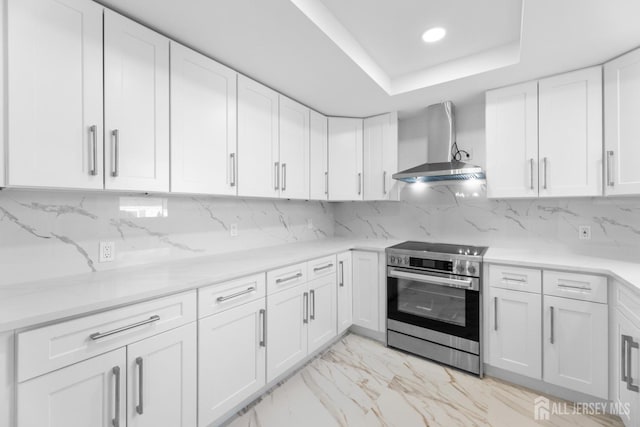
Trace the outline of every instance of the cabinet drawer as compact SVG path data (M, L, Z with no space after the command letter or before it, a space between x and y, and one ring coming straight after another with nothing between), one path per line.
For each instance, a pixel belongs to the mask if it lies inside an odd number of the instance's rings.
M497 265L489 265L489 278L490 286L495 287L529 292L538 293L542 291L541 271L536 269Z
M640 329L640 294L628 288L623 283L616 282L615 289L616 304L619 310L633 322Z
M223 311L265 297L266 293L266 287L265 274L261 273L231 281L214 285L204 288L198 289L198 316L200 318Z
M267 293L270 294L294 287L307 282L307 263L305 262L281 268L267 272Z
M543 282L544 294L568 298L601 303L607 303L607 278L603 276L598 276L565 272L553 271L544 270L543 275Z
M334 255L329 256L313 260L308 262L308 280L312 280L329 275L336 275L336 256Z
M196 320L196 291L158 299L75 319L20 333L17 336L18 381L21 382L34 377L129 344L142 339L183 325Z

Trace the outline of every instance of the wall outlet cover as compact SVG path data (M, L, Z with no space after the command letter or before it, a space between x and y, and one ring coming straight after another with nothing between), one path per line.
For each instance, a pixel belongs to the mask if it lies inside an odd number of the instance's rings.
M590 240L591 238L591 227L589 226L579 226L579 239L582 240Z
M111 262L115 260L115 242L103 241L99 243L99 262Z
M238 224L236 223L232 223L231 225L230 223L230 229L229 229L231 237L237 237L238 235Z

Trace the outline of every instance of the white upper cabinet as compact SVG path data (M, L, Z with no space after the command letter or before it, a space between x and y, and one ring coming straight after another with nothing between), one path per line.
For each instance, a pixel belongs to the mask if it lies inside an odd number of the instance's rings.
M104 23L105 135L105 185L106 189L168 192L169 187L169 40L157 33L109 10L105 10Z
M236 117L237 101L236 94L237 76L236 72L194 51L172 41L171 48L171 192L223 195L235 195L237 178L236 167Z
M364 127L363 152L364 156L363 173L364 200L397 200L399 195L397 186L399 185L398 181L392 179L392 175L397 172L398 152L397 112L382 115L364 119Z
M640 50L635 50L604 65L605 160L606 165L605 190L605 195L617 195L640 194L640 119L640 59Z
M539 174L540 178L539 193L541 197L578 196L595 196L602 195L602 77L602 68L598 66L539 80Z
M538 197L538 113L537 82L534 81L486 92L486 146L487 196L491 198Z
M329 200L338 201L363 200L363 119L329 117L328 159L329 171Z
M310 109L281 95L279 95L279 151L280 173L280 197L292 199L309 199L309 185L310 113Z
M278 197L280 189L280 177L279 146L278 142L279 132L278 93L244 76L238 75L238 195L252 197Z
M310 182L310 199L315 200L328 200L328 122L327 117L312 110L310 114L310 174L309 178Z
M89 189L103 189L103 115L102 6L87 0L9 0L8 6L8 185L23 187L51 187Z

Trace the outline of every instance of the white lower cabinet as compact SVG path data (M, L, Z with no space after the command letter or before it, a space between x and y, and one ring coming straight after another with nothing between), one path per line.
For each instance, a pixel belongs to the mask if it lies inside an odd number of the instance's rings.
M490 293L489 350L489 363L493 366L540 380L542 376L541 319L541 298L540 294L490 287Z
M335 272L334 274L315 280L309 283L309 308L308 353L311 353L325 345L337 335L337 294Z
M337 273L338 275L337 280L338 284L337 289L337 333L340 334L346 331L353 323L353 289L352 266L352 256L350 251L337 254L338 269Z
M358 251L352 251L353 285L353 324L370 330L379 331L380 315L380 288L378 254L377 252Z
M306 285L301 285L267 296L267 382L271 381L292 367L307 355L308 317L308 300L309 296Z
M620 416L623 420L626 426L636 426L640 425L640 327L633 322L620 310L616 310L615 315L614 357L613 382L613 391L615 394L613 400L628 406L629 411L627 413L621 412Z
M202 427L207 426L262 388L265 384L266 353L265 330L265 297L199 320L199 382L198 425Z
M195 322L179 328L151 337L128 346L127 351L127 427L153 427L162 425L180 427L191 427L196 425L197 405L196 389L197 379L197 367L195 363L197 354L197 335Z
M126 348L121 348L19 384L18 389L17 427L115 427L125 427L127 414L126 405L126 377L127 373Z
M546 382L605 399L608 399L608 309L606 304L597 303L545 295L543 315L544 320L543 339L544 344L543 348L544 378Z

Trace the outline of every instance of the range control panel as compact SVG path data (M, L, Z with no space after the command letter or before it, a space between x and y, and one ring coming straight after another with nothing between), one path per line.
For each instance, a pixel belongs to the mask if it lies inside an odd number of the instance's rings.
M457 259L446 260L437 260L424 258L412 257L408 255L387 255L387 265L392 266L403 267L434 271L474 277L479 277L480 271L480 262Z

